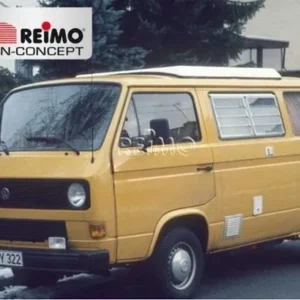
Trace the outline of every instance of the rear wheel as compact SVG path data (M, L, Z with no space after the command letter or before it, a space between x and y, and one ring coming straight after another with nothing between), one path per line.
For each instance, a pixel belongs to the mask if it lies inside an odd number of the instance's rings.
M203 273L204 267L204 252L201 243L195 234L189 229L185 227L176 227L166 233L162 238L156 248L151 262L153 267L154 277L160 292L162 292L162 296L169 298L192 298L198 290Z
M14 285L19 285L26 286L32 288L33 288L44 285L52 285L56 283L59 278L58 274L51 272L44 271L30 270L13 270L14 277L13 280Z

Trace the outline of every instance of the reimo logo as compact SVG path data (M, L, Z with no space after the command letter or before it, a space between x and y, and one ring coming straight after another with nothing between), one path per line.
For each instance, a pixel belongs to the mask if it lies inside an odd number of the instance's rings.
M81 43L84 37L83 31L78 28L73 28L69 30L52 28L52 24L48 21L42 22L41 28L33 29L34 30L28 29L21 29L21 43L36 44L55 44L53 43L62 44L60 43L66 44L68 43L77 44Z
M2 59L41 60L69 60L86 60L91 58L93 50L92 11L91 7L79 7L34 8L23 7L19 8L1 8L0 13L0 56Z

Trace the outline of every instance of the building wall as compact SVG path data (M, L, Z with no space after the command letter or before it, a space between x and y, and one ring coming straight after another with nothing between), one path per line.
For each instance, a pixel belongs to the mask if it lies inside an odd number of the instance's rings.
M300 69L300 40L299 36L300 22L300 0L266 0L265 7L260 10L253 19L248 22L243 34L247 36L252 36L265 37L282 40L286 40L290 42L290 46L287 50L286 57L286 69ZM273 67L279 69L280 67L280 50L264 50L264 67ZM249 51L247 51L241 56L241 60L236 62L232 61L231 60L230 65L235 65L239 63L245 63L249 61ZM255 61L255 50L254 53L253 51Z

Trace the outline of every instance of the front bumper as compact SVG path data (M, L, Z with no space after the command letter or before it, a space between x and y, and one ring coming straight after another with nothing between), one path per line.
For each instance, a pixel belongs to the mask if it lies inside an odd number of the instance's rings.
M0 250L7 251L13 251L22 252L23 260L23 267L15 267L11 266L11 268L20 269L35 269L53 271L57 272L86 273L97 273L109 270L109 253L107 250L93 251L78 251L54 250L48 249L44 250L28 249L13 248L7 249L1 247Z

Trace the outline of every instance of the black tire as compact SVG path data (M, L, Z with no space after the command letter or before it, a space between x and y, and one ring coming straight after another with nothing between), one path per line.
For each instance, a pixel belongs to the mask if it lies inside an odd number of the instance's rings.
M180 299L186 299L194 297L199 288L204 270L204 252L201 243L195 234L188 228L180 226L170 230L162 237L157 246L151 259L151 263L152 273L161 297ZM178 276L181 277L183 276L189 278L182 281L180 286ZM187 259L186 252L190 255L191 260ZM190 275L187 269L191 269ZM187 268L190 264L191 268Z
M39 286L54 285L60 277L55 273L45 271L27 270L13 270L14 277L13 278L13 284L15 285L26 286L30 288L35 288Z

